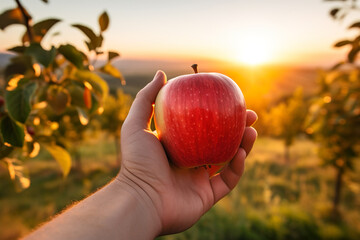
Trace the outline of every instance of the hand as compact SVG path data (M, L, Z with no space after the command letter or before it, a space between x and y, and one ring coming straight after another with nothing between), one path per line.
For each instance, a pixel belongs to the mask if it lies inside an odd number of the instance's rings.
M148 206L152 207L155 213L154 220L160 222L159 235L167 234L182 231L190 227L218 201L230 192L236 186L244 171L244 162L252 147L257 136L256 130L250 126L256 121L257 117L256 113L250 110L247 111L247 125L240 148L230 163L225 167L221 173L209 179L209 175L204 168L192 169L180 169L171 165L160 142L155 133L150 130L150 122L153 112L153 105L158 92L166 82L166 76L162 71L158 71L152 82L151 82L137 94L128 116L123 125L121 135L122 157L122 165L117 180L133 188L138 194L137 198Z

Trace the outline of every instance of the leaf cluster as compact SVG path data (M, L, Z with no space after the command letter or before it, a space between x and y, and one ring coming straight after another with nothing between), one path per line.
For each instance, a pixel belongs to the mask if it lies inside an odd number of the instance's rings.
M115 136L120 137L121 127L130 109L131 104L133 99L130 95L126 94L120 89L118 89L115 96L110 95L106 100L105 103L104 111L100 120L101 125L102 129Z
M3 30L14 25L24 25L26 30L21 36L21 44L7 50L13 53L10 63L5 67L3 79L5 88L0 90L0 160L7 165L12 179L16 182L16 179L27 179L22 168L14 166L21 164L21 159L35 158L42 148L50 153L58 162L64 177L69 173L71 166L71 157L66 148L68 142L76 139L62 136L69 136L69 132L75 132L79 133L85 130L93 116L103 113L105 102L108 96L109 90L107 82L97 74L97 71L106 73L124 82L122 75L112 64L112 60L119 56L118 52L108 51L108 61L102 66L95 70L87 54L68 43L57 46L52 45L48 50L44 47L43 40L51 31L53 27L60 23L60 19L50 18L32 24L32 17L22 5L20 1L16 1L18 5L16 8L6 10L0 14L0 29ZM71 25L80 30L88 38L85 42L88 47L89 52L95 52L96 56L105 53L102 49L103 39L103 34L109 27L109 17L105 11L99 18L100 33L96 34L90 28L80 24ZM30 184L18 184L20 189L28 186ZM77 124L66 124L66 118ZM53 35L59 35L56 31Z
M329 164L339 168L346 168L353 169L353 161L359 152L360 142L359 135L360 137L360 72L356 69L346 71L338 71L326 72L321 75L319 81L321 88L319 94L314 98L310 109L310 113L307 120L307 132L315 135L320 145L319 153L325 164Z
M360 32L359 35L352 39L344 39L334 44L334 47L338 48L346 46L350 47L346 60L338 63L331 69L320 74L319 79L319 93L313 98L312 103L307 121L307 132L314 135L319 143L319 154L326 165L331 165L342 170L349 169L353 169L355 160L360 152L360 70L357 65L360 48ZM342 2L341 6L334 8L330 11L330 15L337 21L341 20L348 15L349 11L359 10L356 0L343 0L338 2ZM360 21L356 21L347 28L353 30L360 30Z
M360 21L356 21L347 27L349 28L347 29L356 30L359 32L357 36L352 39L345 39L341 40L334 44L334 47L337 48L348 46L350 50L348 51L347 55L347 59L336 64L332 69L336 69L345 64L352 64L356 62L358 54L360 50L360 42L359 44L360 39ZM360 10L356 0L326 0L324 1L340 2L340 5L331 9L329 13L332 18L338 21L342 21L351 11L356 11Z
M263 119L264 123L267 127L268 131L268 134L283 139L286 146L292 145L294 139L297 135L303 131L303 127L305 118L307 113L307 104L304 98L303 93L303 89L300 87L295 90L295 91L287 100L282 102L270 109L270 111L264 114Z

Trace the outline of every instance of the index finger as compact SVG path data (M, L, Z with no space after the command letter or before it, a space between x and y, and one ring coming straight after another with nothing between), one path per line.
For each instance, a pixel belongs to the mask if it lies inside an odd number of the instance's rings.
M246 110L246 126L250 126L254 124L257 121L258 117L256 113L254 112L256 111L251 110L247 109L249 110Z
M153 112L152 104L154 104L156 97L158 93L162 87L166 82L166 76L164 72L158 71L155 76L153 80L149 83L142 89L139 91L131 107L128 115L123 125L123 127L131 123L131 127L135 130L147 129L149 127L149 123Z

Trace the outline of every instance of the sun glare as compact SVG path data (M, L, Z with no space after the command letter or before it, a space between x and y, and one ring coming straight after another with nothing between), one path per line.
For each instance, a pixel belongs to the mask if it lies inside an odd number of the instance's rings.
M271 41L263 37L255 36L247 36L237 43L237 48L234 52L236 60L243 64L252 66L259 65L270 62L272 59L273 50Z

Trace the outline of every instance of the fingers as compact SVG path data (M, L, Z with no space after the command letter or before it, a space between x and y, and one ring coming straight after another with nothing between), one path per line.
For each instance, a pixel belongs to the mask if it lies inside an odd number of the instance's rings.
M256 121L258 117L256 113L252 110L247 110L246 113L246 126L250 126L254 124Z
M254 128L250 127L257 119L257 114L251 110L247 110L247 117L246 126L243 137L242 142L238 151L234 158L232 160L224 169L221 173L215 176L210 180L213 191L215 203L226 195L236 186L242 175L244 171L245 165L245 159L251 150L255 141L257 136L257 132Z
M240 179L243 173L245 164L246 152L241 147L233 159L224 169L221 173L217 175L210 179L210 181L212 188L214 196L214 204L230 192L236 185Z
M247 110L246 113L246 126L243 137L240 147L244 149L246 153L246 155L248 155L252 148L255 141L257 137L257 131L253 128L249 126L253 125L255 123L258 117L256 113L255 112L251 110Z
M257 137L257 132L254 128L250 127L246 127L244 133L242 141L240 145L240 147L244 149L246 153L246 155L248 155L252 148Z
M147 129L152 115L153 110L152 105L155 101L156 97L158 93L162 87L166 82L166 76L164 72L158 71L155 76L154 79L138 92L127 117L124 123L123 127L130 125L134 130Z

